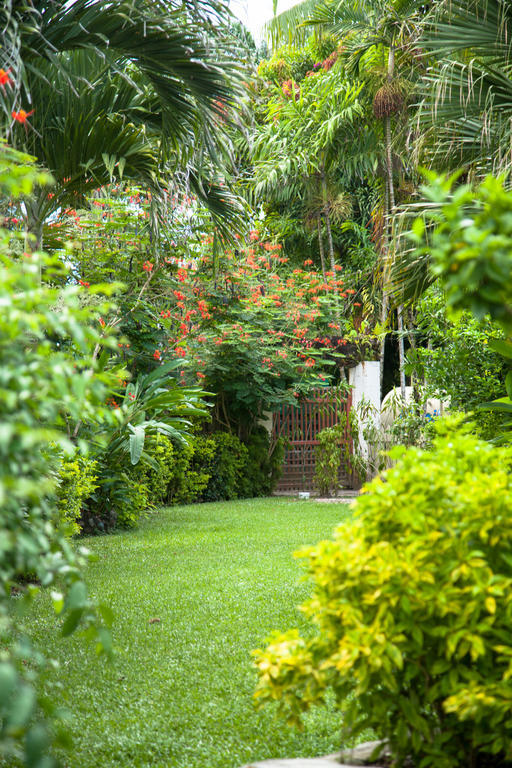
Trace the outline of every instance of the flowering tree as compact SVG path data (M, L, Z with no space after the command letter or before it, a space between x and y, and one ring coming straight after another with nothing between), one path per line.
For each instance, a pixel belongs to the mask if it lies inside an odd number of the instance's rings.
M256 229L235 237L240 247L230 250L221 249L216 232L207 228L201 207L191 198L169 200L167 237L154 244L148 233L149 199L136 190L117 189L113 195L94 198L89 212L78 213L68 209L54 227L61 239L77 239L73 260L74 279L85 284L115 278L124 283L116 312L102 319L106 328L115 326L122 332L117 353L134 376L173 360L180 362L179 378L183 385L199 384L214 396L213 425L247 439L264 413L278 410L285 403L292 403L313 387L338 381L347 354L358 356L361 338L367 345L369 322L361 320L355 288L346 283L340 264L324 275L314 270L312 259L305 259L301 267L291 268L280 244L265 240Z
M177 275L180 285L169 298L169 307L160 313L169 331L168 340L159 351L161 355L181 357L188 365L182 372L182 380L199 379L206 389L215 393L214 419L224 428L246 437L265 412L277 410L283 403L291 403L314 386L327 385L340 375L335 360L343 360L344 352L358 333L353 322L355 289L345 285L339 265L325 277L310 268L313 261L306 259L302 268L290 270L280 245L262 241L258 232L252 230L247 245L235 251L227 252L215 264L211 254L205 254L195 270L178 269ZM336 318L337 300L343 302L342 320ZM212 238L206 238L205 247Z

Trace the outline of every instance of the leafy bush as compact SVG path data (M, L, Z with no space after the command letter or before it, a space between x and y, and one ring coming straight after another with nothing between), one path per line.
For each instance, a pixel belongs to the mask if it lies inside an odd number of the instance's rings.
M111 503L110 518L112 525L105 528L99 525L96 533L111 527L122 528L133 528L137 526L141 518L150 506L150 489L144 481L144 474L140 472L142 465L117 474L115 481L115 485L109 497ZM104 482L103 489L107 487Z
M240 492L240 497L254 497L270 495L275 488L283 470L284 450L284 441L281 437L271 446L270 437L266 429L260 427L254 430L246 444L247 450L247 462L244 468Z
M342 444L346 427L345 423L339 423L332 427L326 428L318 433L317 438L319 444L315 449L315 473L313 482L321 495L326 496L330 496L339 489L340 485L339 476L342 458Z
M175 360L159 366L148 374L139 375L136 381L127 385L123 394L118 396L120 404L114 399L117 416L117 427L109 431L104 442L100 442L96 447L96 457L98 461L98 487L94 493L83 521L84 530L91 532L105 532L116 526L125 527L134 527L152 499L158 500L148 486L156 480L160 488L164 483L169 489L163 495L177 494L182 482L187 481L186 474L189 453L185 447L181 457L183 464L176 460L176 470L180 476L180 482L174 483L167 477L169 461L169 442L159 458L156 440L157 436L167 436L175 446L185 445L193 439L191 418L205 416L205 405L201 398L202 394L198 387L181 387L173 377L180 362ZM150 469L154 470L156 475L147 474Z
M291 77L291 65L283 59L277 52L271 59L260 62L258 69L258 74L262 79L279 83L280 84Z
M476 189L468 183L452 190L455 178L428 174L430 185L421 187L423 194L434 205L427 211L426 218L435 224L433 231L427 234L425 222L419 217L414 223L411 239L416 245L418 253L428 254L431 259L431 269L433 276L442 277L448 308L455 313L468 309L479 320L487 315L507 329L512 329L512 323L509 302L512 295L511 253L512 245L512 223L510 216L512 193L504 187L503 180L488 176Z
M75 535L81 532L80 520L83 502L90 496L96 487L97 473L97 462L79 454L63 460L58 468L58 485L56 491L59 516L57 526L63 525L67 535Z
M202 500L203 493L207 487L210 479L216 449L215 442L210 438L206 438L202 436L196 436L191 442L190 451L188 454L188 462L185 468L180 472L181 484L176 490L175 501L178 503L191 503Z
M99 298L96 308L82 306L79 286L53 287L42 282L41 275L49 278L54 286L68 277L55 261L38 254L15 255L24 236L0 228L0 444L0 619L2 650L0 656L0 762L10 765L24 761L26 766L55 766L47 751L58 729L49 729L42 715L53 716L56 706L50 701L37 698L34 685L39 670L45 661L43 655L29 645L20 608L38 591L38 583L55 588L52 594L55 611L63 621L61 634L68 635L81 623L100 652L109 647L109 635L104 623L111 621L108 608L97 606L90 600L80 572L87 560L86 551L75 552L55 525L57 517L55 485L59 459L53 445L69 456L74 450L68 438L68 426L84 416L94 425L108 417L99 405L106 399L108 382L96 375L90 350L97 345L109 346L109 339L98 332L98 317L106 308ZM0 142L0 198L29 195L34 184L43 185L49 180L32 166L30 158L13 151ZM13 594L17 595L18 612L13 612Z
M256 695L260 703L277 700L293 723L313 704L324 700L327 689L332 689L343 712L345 727L355 735L368 727L388 742L399 765L409 755L416 766L444 768L475 765L483 752L497 754L500 760L512 756L512 645L510 634L512 615L512 449L496 448L466 433L455 433L441 420L432 450L394 448L397 465L367 487L367 492L357 500L355 523L338 527L333 541L324 541L299 553L307 558L314 583L314 597L302 608L318 628L314 637L302 638L297 631L274 637L267 649L255 652L260 678Z
M102 500L107 503L104 511L110 510L110 526L133 527L144 511L160 504L186 504L202 501L213 501L251 496L268 495L275 486L281 470L284 452L282 440L278 441L271 456L269 456L269 437L265 429L255 431L247 447L234 435L222 431L211 435L194 435L185 444L161 434L146 438L144 450L147 459L111 478L108 461L100 471L102 482ZM106 531L105 520L89 512L89 530ZM97 502L94 493L89 507L94 510Z
M248 452L246 447L235 435L225 432L217 432L209 439L213 442L215 451L212 462L210 479L203 495L204 501L211 501L240 498L241 494L243 475L248 459Z
M173 442L172 473L164 499L165 503L173 504L178 502L185 487L187 482L187 474L194 451L192 440L189 443L180 445Z
M485 423L483 432L500 441L512 441L510 415L512 411L512 373L509 368L512 357L512 315L510 308L512 293L512 226L510 214L512 194L502 180L489 176L476 188L466 184L452 190L456 177L437 176L433 173L427 175L428 185L421 188L425 196L433 205L426 215L429 228L419 219L415 221L410 238L416 247L415 255L429 259L432 276L442 278L448 312L457 319L464 310L469 310L475 318L489 327L488 318L503 330L507 338L489 338L489 347L502 358L503 368L508 369L501 392L504 396L492 402L483 403L478 410L491 412L490 422ZM484 378L483 384L494 389L497 365ZM476 358L482 355L479 349Z
M170 439L164 435L160 434L148 439L146 449L149 456L156 466L152 466L147 464L133 468L132 473L139 469L139 478L150 490L151 503L157 505L163 503L167 499L169 486L173 478L175 469L177 450Z

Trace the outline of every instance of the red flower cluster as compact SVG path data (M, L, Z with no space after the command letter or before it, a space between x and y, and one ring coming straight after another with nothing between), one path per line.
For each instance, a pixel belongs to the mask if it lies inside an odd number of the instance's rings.
M300 93L300 88L297 83L291 80L283 81L282 87L282 91L284 95L289 99L293 93L294 100L298 100Z
M148 273L151 273L154 265L149 261L145 261L142 268L144 268L142 269Z

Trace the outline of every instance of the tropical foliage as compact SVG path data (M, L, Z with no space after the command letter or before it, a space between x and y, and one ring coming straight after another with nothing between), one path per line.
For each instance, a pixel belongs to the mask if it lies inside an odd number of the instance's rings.
M332 690L342 711L346 732L356 736L368 727L388 744L395 760L413 759L415 765L460 766L475 763L482 752L505 758L512 742L508 714L511 700L509 623L511 606L510 597L510 449L497 449L470 436L442 428L431 451L395 449L396 466L371 484L356 503L356 521L338 528L334 537L298 553L306 558L315 591L303 608L316 630L303 636L297 630L274 636L266 649L255 653L259 677L257 702L276 701L292 723Z
M508 617L506 527L489 533L483 518L507 505L509 453L491 444L509 441L512 411L510 122L510 4L505 0L306 0L268 22L271 49L258 47L221 0L77 0L9 1L0 8L0 278L0 448L4 460L0 469L2 612L6 633L0 690L2 756L46 767L50 731L35 724L38 704L24 663L38 659L14 638L9 594L32 594L37 582L55 588L55 604L67 634L82 621L99 649L108 648L108 612L89 601L79 573L84 561L70 537L132 527L161 505L269 494L279 475L284 450L273 415L298 403L314 387L335 386L346 392L349 368L363 360L381 359L381 395L400 384L396 423L384 435L365 401L340 424L319 436L316 481L323 493L338 490L339 434L347 432L353 455L343 457L360 478L383 471L391 460L379 453L385 442L422 442L428 453L406 452L384 482L376 482L357 506L367 511L348 533L356 549L378 569L367 583L339 540L312 552L318 588L310 609L321 631L312 641L295 637L260 653L261 699L283 698L293 717L332 686L351 726L364 725L359 706L364 701L370 725L389 741L398 760L414 757L422 765L474 764L481 753L507 754L510 744L505 630ZM475 413L467 433L439 439L432 448L421 405L431 396L446 398L452 408ZM410 600L396 599L396 585L406 571L417 600L436 609L417 619ZM391 552L392 576L379 559L383 540L393 548L396 525L409 550ZM393 606L391 620L378 611L381 598ZM437 583L433 603L424 572ZM413 390L411 408L404 407L407 382Z
M75 449L69 438L68 423L86 417L91 424L113 423L114 417L103 404L111 384L111 374L92 375L91 349L100 342L107 350L115 344L109 336L100 337L97 324L99 313L107 310L109 286L97 287L97 307L81 307L79 286L70 286L61 290L39 282L42 269L55 280L62 276L60 265L39 255L25 253L19 260L11 257L11 232L0 229L0 421L1 441L0 498L0 572L1 576L0 605L3 645L0 667L0 705L1 709L0 754L5 760L21 759L28 765L54 765L46 753L53 738L62 741L66 732L59 727L52 735L43 718L55 715L55 705L38 697L33 684L46 659L29 644L21 607L32 599L41 586L51 587L55 611L62 621L62 633L69 636L80 624L100 653L110 649L110 611L89 598L81 574L87 560L87 550L78 551L70 547L65 537L70 531L65 516L59 513L53 494L61 455L72 455ZM33 183L42 183L48 178L29 165L29 159L0 146L0 189L4 195L29 194ZM12 594L20 603L19 615L12 611Z

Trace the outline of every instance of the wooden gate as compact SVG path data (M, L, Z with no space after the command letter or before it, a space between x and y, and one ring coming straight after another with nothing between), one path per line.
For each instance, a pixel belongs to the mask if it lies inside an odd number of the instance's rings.
M275 437L283 436L286 442L283 473L276 490L281 492L304 491L314 491L313 480L315 469L315 449L318 444L317 434L324 429L333 426L343 419L347 425L352 400L351 392L341 395L337 389L321 388L312 391L308 397L296 406L285 406L278 412L274 414L273 429ZM346 487L352 487L352 473L346 461L342 461L340 472L340 484ZM346 428L344 445L340 445L340 452L343 456L348 441L350 452L352 447L349 435Z

